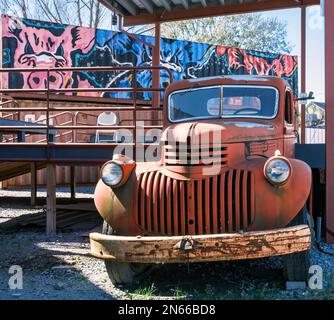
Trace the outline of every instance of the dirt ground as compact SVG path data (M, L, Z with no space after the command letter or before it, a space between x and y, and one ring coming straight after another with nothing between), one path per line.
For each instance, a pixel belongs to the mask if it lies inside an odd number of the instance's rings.
M324 277L323 289L313 290L309 289L286 291L282 273L282 262L280 257L244 261L182 265L160 265L156 267L150 277L142 283L134 287L120 287L116 288L110 283L103 262L89 255L88 229L61 231L54 237L50 238L39 228L22 228L14 232L3 228L0 231L0 299L137 299L334 299L334 246L323 245L324 249L331 251L332 255L322 253L316 248L312 249L312 263L322 266ZM43 211L42 206L32 209L26 201L15 200L15 196L21 197L27 194L13 191L0 191L0 226L16 217ZM9 268L13 265L18 265L22 267L23 273L23 289L10 289L8 283L10 279ZM8 201L7 195L14 196L14 200ZM66 197L68 193L61 194Z

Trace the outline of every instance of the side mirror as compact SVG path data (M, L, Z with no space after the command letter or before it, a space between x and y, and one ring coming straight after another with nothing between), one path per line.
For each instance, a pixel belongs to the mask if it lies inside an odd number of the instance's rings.
M308 95L305 93L300 93L298 98L296 99L294 100L296 101L300 101L303 105L303 102L305 102L309 100L313 100L316 98L312 95L314 94L313 91L310 91Z

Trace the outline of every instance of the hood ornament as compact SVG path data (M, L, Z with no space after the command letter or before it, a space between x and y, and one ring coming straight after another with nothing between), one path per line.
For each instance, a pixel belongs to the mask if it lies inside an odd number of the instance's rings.
M275 152L275 156L281 156L281 153L279 149L278 148Z

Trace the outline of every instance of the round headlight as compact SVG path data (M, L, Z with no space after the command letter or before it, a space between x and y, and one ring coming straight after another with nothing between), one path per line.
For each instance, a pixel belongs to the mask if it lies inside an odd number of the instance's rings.
M118 185L121 181L123 177L123 171L121 166L113 162L111 162L104 165L101 171L101 178L104 183L109 186L114 186Z
M264 173L269 182L273 184L281 184L285 183L288 179L290 175L291 171L290 165L288 161L282 158L272 158L274 159L269 159L266 163L264 169Z

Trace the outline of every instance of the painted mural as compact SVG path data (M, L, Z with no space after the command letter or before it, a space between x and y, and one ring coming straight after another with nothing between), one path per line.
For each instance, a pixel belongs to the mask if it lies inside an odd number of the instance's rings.
M152 48L146 43L153 43L153 38L146 36L138 36L144 43L124 33L107 30L98 30L74 26L56 24L32 20L20 19L2 15L2 66L12 68L68 67L111 66L150 66L152 62ZM261 75L274 75L279 76L287 80L295 91L298 92L298 65L296 56L260 52L223 46L168 39L163 38L161 44L160 64L171 70L175 80L218 75L244 74ZM129 87L133 85L132 74L128 71L120 72L53 72L50 76L50 88L109 87ZM38 72L31 73L11 73L8 78L4 78L4 84L11 88L45 88L45 75ZM151 87L152 79L152 73L148 71L140 71L137 76L137 87ZM129 98L131 93L106 93L103 95L121 98ZM166 72L161 71L161 86L168 86L168 77ZM143 93L141 98L150 99L151 93ZM88 93L93 96L99 93Z

